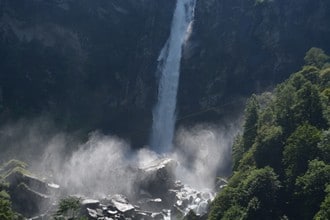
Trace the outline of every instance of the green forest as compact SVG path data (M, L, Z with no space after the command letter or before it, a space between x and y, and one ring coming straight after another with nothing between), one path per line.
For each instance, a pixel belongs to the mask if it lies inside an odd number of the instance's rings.
M242 132L236 138L233 148L233 173L226 187L218 194L212 205L209 216L210 220L220 219L224 220L271 219L307 219L321 220L330 219L330 132L329 128L330 120L330 57L318 48L312 48L305 54L305 64L301 70L291 75L289 79L277 86L273 92L266 92L260 95L253 95L247 102L245 112L245 119Z

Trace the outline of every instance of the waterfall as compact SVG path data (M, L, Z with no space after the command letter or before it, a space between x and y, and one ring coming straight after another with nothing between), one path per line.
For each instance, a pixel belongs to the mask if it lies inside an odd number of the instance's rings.
M161 51L158 60L158 69L161 74L159 82L158 95L158 100L153 112L153 123L150 144L152 149L160 153L168 152L171 148L174 134L176 117L176 102L180 71L180 64L182 53L182 47L189 36L194 15L194 11L196 0L177 0L172 22L170 35L167 41Z

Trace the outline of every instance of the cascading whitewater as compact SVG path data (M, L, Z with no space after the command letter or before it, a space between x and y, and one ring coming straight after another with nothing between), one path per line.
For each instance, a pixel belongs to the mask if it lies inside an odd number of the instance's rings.
M175 113L176 109L176 102L180 71L180 65L182 53L182 48L190 33L191 26L194 16L194 9L196 4L196 0L177 0L176 6L173 17L170 35L160 54L158 59L159 63L158 68L161 74L158 91L158 101L153 111L153 123L150 144L152 149L160 153L168 152L171 149L174 133L176 117Z

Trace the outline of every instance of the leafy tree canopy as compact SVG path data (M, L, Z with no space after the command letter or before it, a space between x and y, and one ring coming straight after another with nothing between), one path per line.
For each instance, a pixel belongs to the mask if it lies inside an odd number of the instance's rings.
M213 202L208 219L307 219L329 219L330 189L330 134L329 130L330 118L330 58L322 49L312 48L306 54L305 59L306 65L299 71L291 75L289 79L276 87L272 93L268 92L260 95L254 95L248 100L245 112L245 120L242 134L238 135L233 146L233 167L234 173L228 182L228 186L221 191Z

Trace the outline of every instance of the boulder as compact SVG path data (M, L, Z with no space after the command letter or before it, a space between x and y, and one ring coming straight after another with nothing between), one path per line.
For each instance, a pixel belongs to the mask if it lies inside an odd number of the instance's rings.
M164 217L162 213L153 213L151 217L155 220L164 220Z
M25 183L21 183L17 185L11 185L9 189L14 210L27 217L31 217L43 212L46 211L51 204L51 197L48 195L43 194L36 191L32 189L27 185Z
M59 186L54 184L50 184L40 178L33 175L24 168L20 166L16 166L16 167L8 165L3 171L4 180L10 184L8 189L13 205L14 210L20 213L26 217L30 217L35 216L48 210L51 205L52 199L52 195L56 194L59 190Z
M137 179L137 183L141 189L150 193L154 197L158 197L162 198L166 192L175 187L175 180L174 171L177 166L177 162L175 160L168 158L164 158L162 159L156 160L144 167L140 167L140 171Z
M112 207L119 211L121 213L125 215L125 216L129 216L133 214L135 210L135 207L131 204L130 204L128 200L125 196L117 194L112 197L110 201L112 205Z
M171 210L171 219L182 219L185 215L185 211L181 209L181 208L176 205L174 205Z
M100 206L100 202L99 200L89 199L85 199L81 202L82 208L86 208L95 209L99 207Z
M87 212L89 220L90 219L97 219L98 218L97 211L93 209L87 208Z
M138 220L153 220L153 219L151 215L151 214L144 212L139 211L141 212L137 212L135 216L135 219Z

